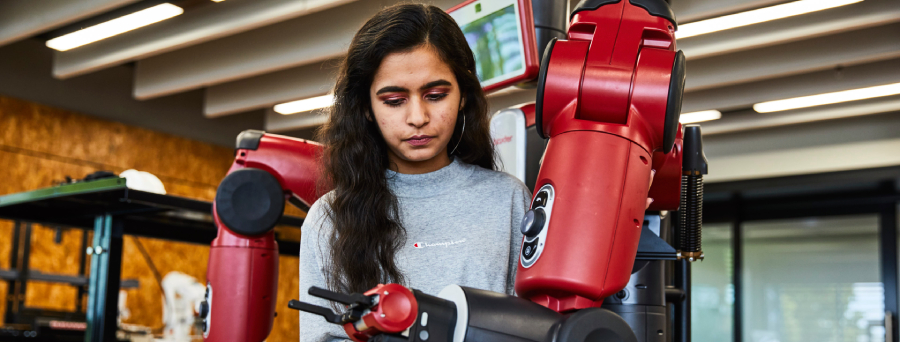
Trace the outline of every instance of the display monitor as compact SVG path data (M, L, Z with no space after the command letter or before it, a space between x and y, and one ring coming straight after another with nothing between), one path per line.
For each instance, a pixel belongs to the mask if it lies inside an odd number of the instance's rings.
M533 17L530 0L469 0L447 11L456 21L462 30L475 58L477 75L485 91L489 92L536 78L539 68L535 38Z

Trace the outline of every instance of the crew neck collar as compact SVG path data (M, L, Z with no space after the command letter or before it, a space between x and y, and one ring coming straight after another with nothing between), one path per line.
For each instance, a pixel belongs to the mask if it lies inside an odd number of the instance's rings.
M396 196L401 197L431 197L445 192L455 188L463 181L469 177L474 170L474 166L462 162L457 158L453 158L450 164L438 170L432 172L421 174L403 174L390 170L386 170L386 175L389 185Z

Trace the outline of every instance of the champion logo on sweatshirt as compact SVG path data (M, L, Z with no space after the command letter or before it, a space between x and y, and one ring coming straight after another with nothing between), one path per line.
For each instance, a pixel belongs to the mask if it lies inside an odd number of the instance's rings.
M444 242L431 243L417 242L412 246L416 248L435 247L447 247L453 245L460 244L466 242L465 238L460 240Z

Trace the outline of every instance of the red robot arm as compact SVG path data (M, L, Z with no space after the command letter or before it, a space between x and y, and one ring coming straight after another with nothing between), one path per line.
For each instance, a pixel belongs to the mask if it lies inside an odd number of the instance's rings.
M575 10L566 41L550 42L542 61L535 112L537 131L549 140L540 172L535 185L535 195L529 215L534 217L527 227L516 282L516 291L521 296L560 312L599 306L604 298L621 290L630 278L641 233L651 168L656 164L662 169L676 141L684 81L684 56L675 50L674 27L672 19L637 5L651 1L585 1ZM671 165L661 175L660 189L673 183L668 173L681 169ZM679 192L660 194L658 207L669 205Z
M286 200L306 210L321 195L317 192L318 160L322 146L314 142L275 135L266 135L263 131L244 131L238 136L234 162L227 175L219 185L213 207L213 217L219 233L211 246L207 274L208 283L206 297L201 306L201 316L204 320L204 339L210 342L239 341L264 341L272 328L276 302L278 271L278 250L272 230L282 215Z

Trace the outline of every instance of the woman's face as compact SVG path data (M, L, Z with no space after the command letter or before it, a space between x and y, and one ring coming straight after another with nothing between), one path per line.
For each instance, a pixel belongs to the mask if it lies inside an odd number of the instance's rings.
M460 106L461 93L454 75L449 65L443 62L433 48L426 44L409 51L389 54L384 58L375 75L370 90L370 95L372 106L372 120L376 121L388 147L389 159L399 173L426 173L442 168L450 163L447 147L453 133Z

